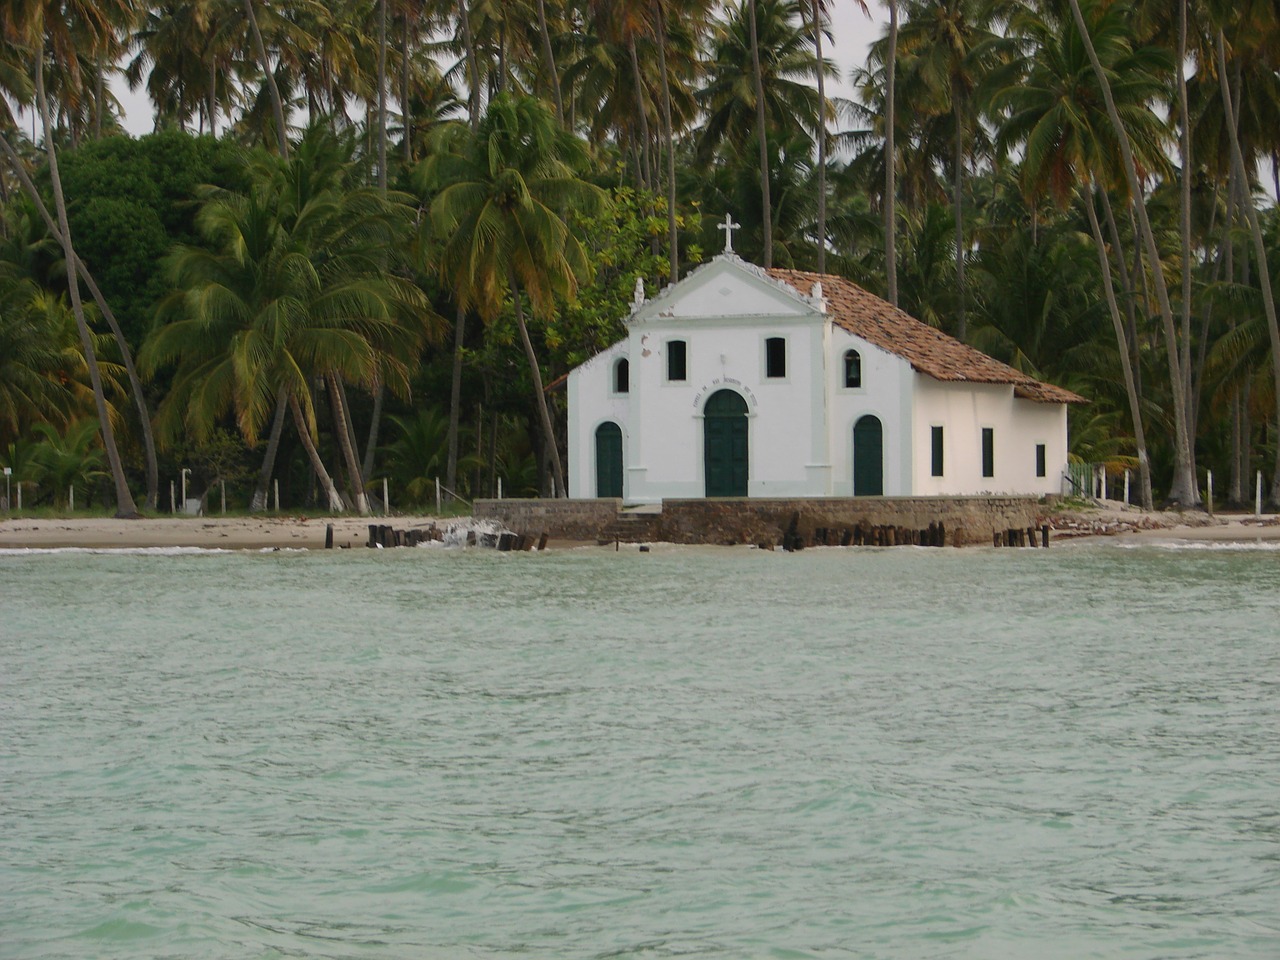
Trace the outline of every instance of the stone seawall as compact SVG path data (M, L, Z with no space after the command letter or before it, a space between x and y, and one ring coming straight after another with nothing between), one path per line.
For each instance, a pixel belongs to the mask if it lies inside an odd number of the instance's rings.
M806 543L812 543L815 531L828 529L837 543L843 531L865 528L891 527L920 531L940 522L945 528L947 545L991 545L993 532L1034 527L1046 507L1033 497L879 497L791 499L734 498L665 500L660 513L622 513L620 500L480 500L475 503L475 516L498 520L517 533L536 534L547 531L553 538L583 540L661 541L688 544L779 544L795 520L795 533Z

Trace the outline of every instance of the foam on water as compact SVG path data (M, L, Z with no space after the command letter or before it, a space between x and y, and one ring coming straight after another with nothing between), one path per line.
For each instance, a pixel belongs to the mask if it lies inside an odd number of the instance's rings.
M1096 543L1049 550L561 551L545 556L467 550L204 554L135 552L0 555L0 954L7 958L132 957L744 957L1273 959L1280 951L1276 865L1280 856L1280 567L1269 553Z

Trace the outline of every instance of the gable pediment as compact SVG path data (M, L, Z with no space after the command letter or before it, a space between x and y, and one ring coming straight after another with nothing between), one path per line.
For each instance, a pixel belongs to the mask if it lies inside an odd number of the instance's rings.
M632 325L657 320L697 320L795 317L799 319L820 316L822 312L806 291L799 291L769 276L762 270L732 256L720 256L636 309L629 320Z

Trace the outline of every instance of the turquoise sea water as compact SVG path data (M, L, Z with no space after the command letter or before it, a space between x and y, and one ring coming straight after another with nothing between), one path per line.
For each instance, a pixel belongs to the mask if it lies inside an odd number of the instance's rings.
M1038 550L811 550L793 555L734 549L576 550L537 555L436 549L299 553L0 554L0 957L237 958L770 957L947 958L1274 958L1280 955L1280 550L1100 544Z

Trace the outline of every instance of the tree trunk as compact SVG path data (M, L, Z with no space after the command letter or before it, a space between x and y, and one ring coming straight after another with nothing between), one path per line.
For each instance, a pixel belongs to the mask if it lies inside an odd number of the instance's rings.
M1099 60L1081 10L1079 0L1069 0L1072 14L1104 98L1108 114L1120 148L1130 189L1151 268L1152 281L1155 286L1165 333L1175 420L1174 439L1174 471L1169 496L1171 500L1183 506L1195 506L1201 503L1197 482L1192 469L1190 439L1187 431L1185 399L1177 336L1155 236L1150 223L1127 131L1118 113L1107 75Z
M408 14L402 17L400 93L404 162L407 169L413 162L409 90L410 70L409 29Z
M629 56L633 73L637 106L637 117L640 128L640 141L639 148L641 189L649 189L653 182L653 173L650 161L650 139L644 93L643 76L640 69L634 34L628 37Z
M1176 69L1180 115L1180 150L1181 178L1180 204L1181 208L1180 238L1181 246L1181 361L1184 378L1183 388L1186 400L1186 416L1189 438L1196 435L1195 395L1192 389L1191 338L1192 275L1191 226L1191 188L1192 162L1189 107L1185 68L1187 37L1188 0L1179 0L1179 34ZM1195 470L1195 449L1192 443L1191 452L1193 473Z
M471 88L468 101L469 121L473 132L478 129L480 116L480 78L469 12L469 0L459 0L460 16L463 32L465 51Z
M565 114L563 100L558 75L547 24L544 0L537 0L537 7L538 21L549 84L552 91L558 121L563 128L565 124Z
M664 7L656 1L653 5L654 10L663 98L662 110L663 128L667 165L667 212L669 243L669 280L673 285L680 279L677 223L674 142L671 96L666 56L667 37Z
M262 466L259 473L259 477L250 504L250 512L260 512L266 509L268 501L268 489L272 475L282 433L285 415L288 405L288 396L282 393L278 398Z
M1277 430L1280 430L1280 332L1266 249L1255 205L1245 190L1244 210L1258 261L1259 279L1270 340L1273 375L1275 383L1274 396ZM1247 176L1236 123L1236 113L1229 85L1223 30L1219 29L1216 42L1219 80L1226 116L1233 166L1240 184L1247 184ZM1269 500L1272 505L1280 505L1280 443L1278 443Z
M361 479L366 488L372 480L385 393L385 384L379 383L373 391L373 405L366 445L361 472Z
M952 91L953 117L955 126L953 199L955 242L956 281L958 297L957 339L963 342L967 336L964 234L962 201L963 177L963 105L958 91Z
M818 167L817 256L817 272L825 275L826 243L826 150L827 133L825 84L822 41L823 19L819 0L811 0L811 14L813 22L813 35L817 65L817 86L820 110L817 134L818 142L817 163Z
M121 330L114 314L84 261L77 256L76 261L77 270L110 328L118 346L130 381L133 400L138 416L145 450L147 481L146 509L155 510L158 494L158 468L150 416L142 386L134 365L131 349ZM62 245L62 234L16 152L4 137L0 137L0 147L6 154L22 186L56 242Z
M557 488L557 496L563 497L567 496L567 488L564 481L563 468L547 403L538 361L525 322L518 280L513 267L509 269L509 281L513 298L516 318L521 340L529 365L536 396L536 408L543 436L544 447L552 463L553 474Z
M288 400L299 436L315 474L326 494L330 511L338 513L345 512L342 500L332 479L321 461L309 428L296 397L290 396Z
M377 108L378 122L377 127L378 187L381 194L385 196L387 188L387 100L386 63L387 46L386 31L386 0L379 0L378 9L377 81Z
M1112 321L1122 368L1139 462L1139 483L1142 508L1150 511L1153 507L1153 499L1149 459L1140 405L1122 319L1116 297L1105 243L1095 209L1093 196L1087 192L1083 199L1098 255L1104 291Z
M757 32L756 0L748 0L750 38L755 91L760 163L760 176L762 207L763 249L763 266L766 270L772 267L773 247L768 143L762 72Z
M460 416L460 396L465 329L465 310L459 305L456 313L455 332L451 382L447 447L446 486L451 490L457 490L458 439Z
M885 171L884 211L885 227L885 251L888 301L896 307L898 303L896 260L896 164L895 133L896 117L895 84L898 20L897 0L888 0L890 23L888 54L886 68Z
M77 265L79 261L73 245L57 161L53 135L54 131L43 76L44 49L42 32L34 70L37 99L41 117L50 176L65 262L71 268L67 271L69 295L89 373L104 446L116 492L116 517L137 518L138 511L127 483L113 431L91 335L86 321L80 296Z
M282 158L289 159L289 150L283 101L268 59L265 46L254 9L253 0L243 0L243 4L251 29L256 54L268 85L276 127L277 144Z
M343 462L345 466L352 501L358 513L362 516L369 516L369 503L362 481L362 474L352 440L349 415L342 385L336 376L331 374L326 376L331 401L335 429Z

